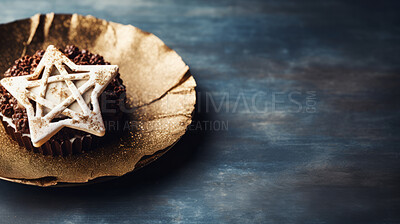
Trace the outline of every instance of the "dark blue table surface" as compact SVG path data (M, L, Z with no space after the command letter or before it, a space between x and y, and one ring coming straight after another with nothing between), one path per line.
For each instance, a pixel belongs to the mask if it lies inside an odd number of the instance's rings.
M400 223L400 130L399 105L400 87L400 28L399 5L394 1L348 1L344 0L312 1L199 1L172 0L104 1L20 1L0 1L0 24L46 12L90 14L103 19L136 26L157 35L169 46L178 52L189 65L198 85L198 104L193 125L177 146L156 162L134 173L110 182L86 187L63 189L33 187L0 181L0 223L221 223Z

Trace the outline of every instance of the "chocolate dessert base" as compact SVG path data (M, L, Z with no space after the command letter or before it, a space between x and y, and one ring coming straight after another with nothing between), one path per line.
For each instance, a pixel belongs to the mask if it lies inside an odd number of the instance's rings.
M78 154L89 151L94 148L98 146L98 138L91 136L93 135L80 136L75 138L71 140L65 140L61 142L57 141L58 140L51 139L39 147L34 147L29 136L18 131L17 131L12 127L5 121L4 121L2 116L0 116L2 124L7 134L22 147L24 147L29 151L31 151L45 155L60 156L66 156L74 154Z

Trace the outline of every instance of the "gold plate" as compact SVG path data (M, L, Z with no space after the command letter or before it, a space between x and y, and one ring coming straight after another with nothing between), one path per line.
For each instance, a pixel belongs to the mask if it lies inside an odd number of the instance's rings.
M26 184L41 186L49 186L60 185L65 186L105 180L123 175L147 164L155 160L167 151L172 145L176 143L185 132L187 127L191 122L196 101L195 82L186 65L178 54L165 45L158 37L130 25L124 25L103 20L91 16L71 15L60 15L51 13L44 15L36 15L28 19L0 25L0 73L2 74L12 65L13 61L26 54L32 55L36 50L44 49L51 44L61 48L69 44L73 44L79 47L101 55L108 61L119 66L121 77L127 88L129 104L125 111L127 115L127 120L118 124L120 129L124 130L123 134L116 136L106 136L101 139L101 144L97 149L83 154L66 157L57 157L45 156L31 152L20 146L7 135L3 127L0 128L0 179Z

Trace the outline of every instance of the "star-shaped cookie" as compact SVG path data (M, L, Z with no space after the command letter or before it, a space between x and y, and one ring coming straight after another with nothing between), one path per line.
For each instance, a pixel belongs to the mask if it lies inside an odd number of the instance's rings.
M118 74L118 66L114 65L77 65L51 44L47 49L37 68L33 74L25 76L11 77L3 78L0 82L18 101L18 103L25 107L27 112L31 141L35 147L39 147L47 141L60 130L65 127L81 130L102 137L105 133L105 128L101 114L98 99L100 95L111 81Z

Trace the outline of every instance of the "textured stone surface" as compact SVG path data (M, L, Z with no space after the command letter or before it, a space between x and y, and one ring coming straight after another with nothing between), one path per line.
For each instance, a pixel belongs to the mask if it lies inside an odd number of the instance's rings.
M109 223L120 222L157 223L161 222L204 223L228 222L235 223L399 223L400 217L399 108L399 88L400 58L398 5L393 1L378 3L371 1L260 1L171 1L96 1L18 2L7 0L0 3L2 14L0 22L7 22L45 12L90 14L103 19L133 25L155 34L180 54L188 64L198 84L199 102L195 122L191 129L174 148L159 160L137 172L114 181L87 187L63 189L44 189L5 182L0 183L0 216L3 222L21 223L34 221L42 223Z

